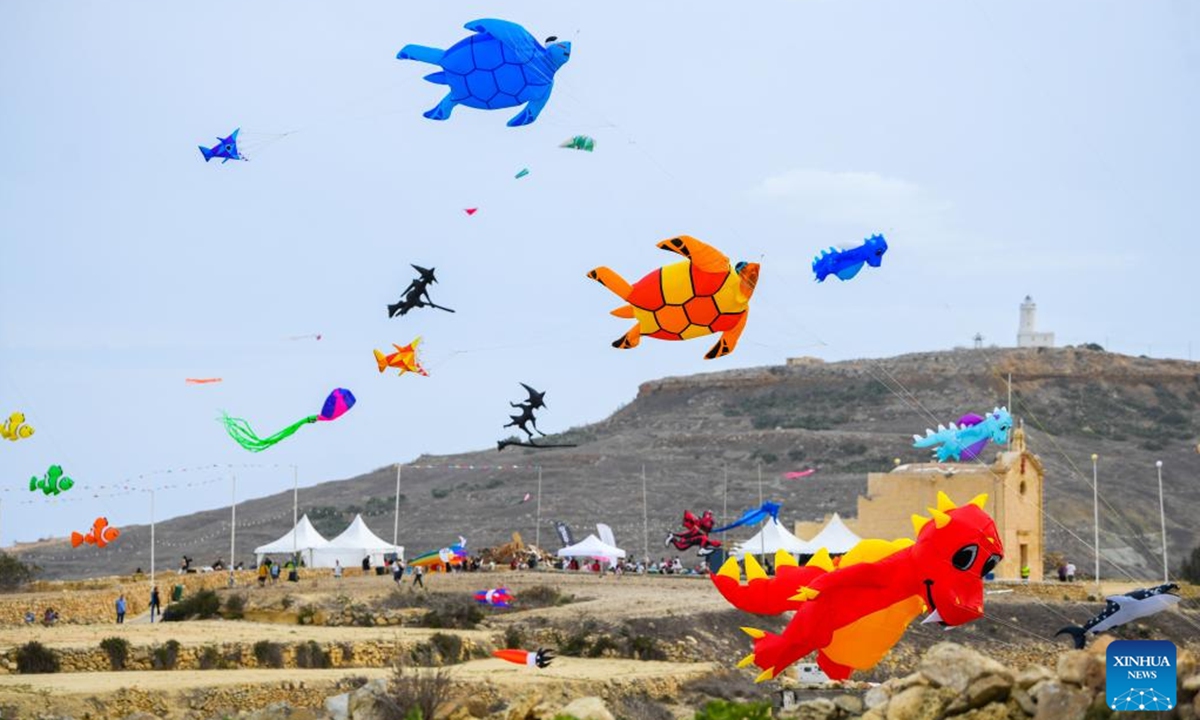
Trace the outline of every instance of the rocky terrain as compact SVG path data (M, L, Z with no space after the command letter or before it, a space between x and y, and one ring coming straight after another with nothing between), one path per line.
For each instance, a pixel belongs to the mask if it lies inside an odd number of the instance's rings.
M1200 527L1189 509L1200 503L1200 363L1137 358L1081 348L960 350L831 363L805 358L791 364L656 380L640 386L636 399L606 419L549 439L579 444L575 448L547 451L512 448L441 457L402 458L401 540L411 555L451 543L462 533L475 549L507 541L513 531L556 548L552 521L566 521L581 538L599 521L612 525L619 543L636 554L662 555L662 538L687 508L731 516L759 503L760 471L763 497L782 501L787 520L818 519L833 511L853 515L856 495L865 491L867 472L889 470L894 458L922 462L928 455L911 447L912 433L1005 403L1012 374L1012 414L1026 429L1029 446L1046 463L1046 548L1076 559L1082 575L1090 568L1092 525L1091 453L1100 454L1101 528L1107 578L1153 577L1162 565L1155 460L1163 460L1168 539L1173 565L1200 542ZM323 533L337 533L360 511L376 534L390 538L396 471L394 466L304 489L301 506ZM17 549L51 578L124 573L149 565L148 527L124 527L120 543L101 552L89 547L67 552L63 540ZM228 555L228 510L198 513L161 522L157 527L160 559L189 554L201 562ZM291 522L291 493L284 493L239 504L238 555L248 561L250 550L287 532ZM537 493L537 464L542 470L541 528L537 527L535 502L520 503L524 493ZM782 472L812 467L818 472L802 480L783 480ZM499 471L448 467L499 463L521 466ZM646 475L648 522L643 526L642 469Z

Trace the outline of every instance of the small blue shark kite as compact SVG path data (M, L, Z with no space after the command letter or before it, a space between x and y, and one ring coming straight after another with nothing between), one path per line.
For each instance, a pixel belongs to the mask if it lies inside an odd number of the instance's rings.
M1170 592L1180 588L1177 584L1170 583L1150 588L1137 589L1123 595L1106 596L1106 608L1081 626L1068 626L1061 629L1054 636L1068 634L1072 636L1076 648L1081 649L1085 646L1087 633L1098 634L1110 629L1154 614L1174 605L1180 601L1180 597Z
M882 257L888 248L885 238L881 235L877 234L865 240L862 245L848 250L841 250L831 247L814 258L812 268L818 282L823 282L831 273L844 281L849 280L856 276L865 264L875 267L881 267Z
M247 160L247 158L239 153L237 145L237 138L240 128L234 130L230 136L224 138L218 137L219 143L211 148L206 148L200 145L199 149L203 156L206 162L214 158L221 158L223 164L231 160Z
M737 527L748 525L755 525L763 521L769 517L778 522L778 515L781 508L781 504L771 501L766 501L758 508L747 510L736 520L732 523L723 527L712 530L711 533L724 532Z
M449 92L436 107L424 113L424 117L435 120L447 120L457 104L488 110L525 105L524 109L507 122L510 127L526 125L535 121L549 99L556 71L570 59L571 42L558 42L555 36L547 38L545 47L520 25L500 19L480 19L466 24L465 28L475 33L445 50L413 44L403 46L396 59L411 59L441 67L442 71L425 76L426 81L449 86Z
M949 427L939 425L937 432L927 428L926 436L914 435L914 448L931 448L937 445L935 452L939 462L945 462L952 459L958 462L966 449L982 440L990 440L995 443L1000 444L1007 442L1008 432L1012 426L1012 418L1007 408L996 408L980 422L968 427L959 426L952 422Z

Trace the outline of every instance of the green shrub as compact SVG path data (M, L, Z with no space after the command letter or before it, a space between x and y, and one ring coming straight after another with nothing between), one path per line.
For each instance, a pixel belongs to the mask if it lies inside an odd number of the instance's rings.
M453 489L445 488L432 488L431 493L432 497L436 499L443 499L451 495Z
M474 629L478 623L484 619L483 613L471 597L451 596L438 606L429 610L422 618L421 625L425 627L443 629Z
M39 567L30 563L24 563L15 556L7 553L0 552L0 592L13 592L30 581L36 573L40 571Z
M422 672L397 664L390 682L387 699L394 716L406 720L431 720L436 717L437 710L451 698L454 687L450 671L443 668L430 672Z
M283 654L281 645L270 641L263 640L255 643L253 650L254 656L259 667L283 668Z
M100 643L100 647L107 654L110 664L112 670L117 671L125 669L127 662L129 651L129 644L127 640L120 637L113 636L103 639Z
M666 656L662 649L658 646L657 640L651 636L640 635L631 638L629 642L631 654L639 660L666 660Z
M587 656L593 658L601 657L607 650L620 651L620 645L616 642L608 635L600 635L595 638L587 652Z
M297 613L297 622L302 625L310 625L314 624L317 611L313 605L303 605Z
M218 648L212 645L204 646L198 656L198 665L200 670L221 669L225 669L227 665Z
M770 702L735 702L720 700L714 700L707 703L695 716L695 720L772 720L771 706Z
M522 608L535 608L550 607L568 604L575 600L574 595L563 595L555 588L544 585L539 585L528 588L520 593L517 601Z
M218 616L221 609L221 600L213 590L201 590L196 594L175 603L171 603L164 609L162 617L163 621L180 621L192 619L207 619Z
M318 669L331 667L332 663L329 652L323 649L317 642L310 640L306 642L298 643L295 647L295 659L297 667Z
M518 625L511 625L505 630L504 639L504 648L519 648L523 646L525 642L525 636L522 627Z
M345 665L354 660L354 647L352 643L342 643L340 647L341 651L341 664Z
M226 619L243 619L246 602L246 595L234 594L227 597L224 605L224 609L221 614Z
M456 635L441 633L435 633L429 640L430 644L440 657L443 664L455 664L461 662L463 653L462 640Z
M1200 584L1200 546L1193 548L1189 556L1183 560L1180 571L1180 576L1184 579L1194 584Z
M181 646L179 642L173 639L167 641L164 645L155 647L152 652L152 662L154 669L161 670L172 670L176 667Z
M31 641L18 648L16 655L17 666L19 674L55 673L59 672L60 666L59 660L53 651L36 641Z

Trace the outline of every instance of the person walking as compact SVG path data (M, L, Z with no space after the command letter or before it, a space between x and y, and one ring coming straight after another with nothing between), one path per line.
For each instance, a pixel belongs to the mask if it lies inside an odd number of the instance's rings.
M413 585L414 588L419 585L424 589L423 579L424 567L417 565L413 570L413 574L414 578Z
M156 617L156 614L161 612L160 598L159 591L156 585L151 590L149 607L150 613L150 622L153 623Z
M340 560L335 560L335 565L333 569L333 577L336 579L341 579L343 575L343 569L340 564Z
M402 578L404 571L404 566L398 559L392 563L392 574L394 582L398 587L402 582Z
M124 596L122 593L115 602L116 616L116 620L117 624L123 624L124 619L126 612L126 601Z
M1066 568L1067 582L1072 583L1075 581L1076 570L1076 566L1072 563L1068 562Z

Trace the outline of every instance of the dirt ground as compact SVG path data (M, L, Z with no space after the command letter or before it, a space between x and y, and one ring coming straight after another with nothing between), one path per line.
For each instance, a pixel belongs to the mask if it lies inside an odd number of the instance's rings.
M545 685L593 686L658 678L681 680L729 669L750 645L737 629L739 623L769 628L779 626L732 610L704 577L632 576L599 578L589 574L542 572L496 572L426 576L427 592L406 583L398 588L386 577L326 578L264 588L251 587L220 591L246 595L250 609L291 608L351 602L371 606L398 592L466 595L492 587L505 587L520 600L523 590L546 585L573 599L562 605L526 610L490 611L477 629L451 632L492 644L512 624L528 629L580 627L589 622L658 633L665 642L698 644L690 661L650 661L616 657L559 657L547 669L533 670L492 659L477 659L453 667L457 680L487 682L512 693ZM948 631L914 624L888 659L858 679L876 681L911 671L923 649L944 639L968 644L1011 665L1048 664L1069 644L1053 635L1063 625L1080 624L1103 607L1101 602L1087 600L1088 589L1051 584L1040 586L1005 586L987 597L988 616L969 626ZM0 675L0 711L7 706L75 714L79 718L103 698L133 691L170 697L203 689L298 684L335 693L338 679L388 677L389 668L351 668L325 669L88 672L45 675ZM426 639L437 630L399 626L335 627L294 624L294 616L280 610L276 622L217 620L149 624L144 616L117 624L0 627L0 651L35 639L52 648L96 647L103 638L120 635L136 646L160 644L173 639L187 647L219 642L271 640L291 643L309 640L332 643L360 640ZM1200 639L1200 602L1190 587L1181 606L1129 629L1130 636L1165 637L1185 646Z

